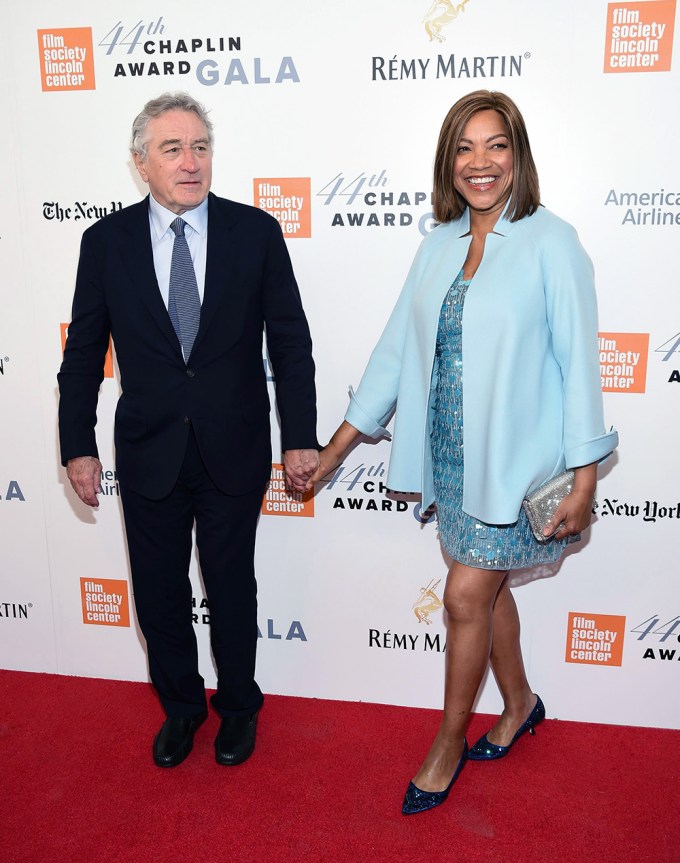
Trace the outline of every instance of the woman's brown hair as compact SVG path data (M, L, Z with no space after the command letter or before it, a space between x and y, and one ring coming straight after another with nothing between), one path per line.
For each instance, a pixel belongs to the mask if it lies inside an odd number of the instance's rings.
M494 110L501 116L508 130L513 154L513 179L507 214L509 221L517 221L535 212L540 203L539 181L530 146L524 119L514 102L504 93L483 90L477 90L459 99L448 112L441 129L435 157L433 199L435 219L442 224L460 218L468 204L456 190L453 183L453 166L460 140L468 121L480 111Z

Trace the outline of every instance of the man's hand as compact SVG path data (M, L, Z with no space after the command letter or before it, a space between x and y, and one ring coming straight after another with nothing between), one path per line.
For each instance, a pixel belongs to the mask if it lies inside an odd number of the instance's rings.
M284 465L286 476L286 481L289 492L304 493L308 486L308 482L317 470L319 465L319 452L315 449L298 449L284 451Z
M102 492L101 477L102 465L98 458L91 456L84 456L70 459L67 464L67 475L75 492L84 503L94 508L98 508L97 494Z

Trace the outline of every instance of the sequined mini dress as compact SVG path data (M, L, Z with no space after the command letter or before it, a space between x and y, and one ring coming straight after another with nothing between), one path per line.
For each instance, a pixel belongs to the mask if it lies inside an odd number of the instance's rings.
M534 537L523 509L520 510L518 521L510 525L488 525L462 511L464 458L463 443L463 390L462 323L464 301L472 280L464 280L461 270L450 288L441 309L437 334L436 357L437 382L434 406L434 418L431 436L439 536L443 547L453 559L473 567L495 570L517 569L556 561L561 555L567 542L552 540L541 544Z

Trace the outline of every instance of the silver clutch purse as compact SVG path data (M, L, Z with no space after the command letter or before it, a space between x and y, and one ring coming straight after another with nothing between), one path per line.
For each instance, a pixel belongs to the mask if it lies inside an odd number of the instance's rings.
M526 497L522 504L528 519L530 526L535 537L540 542L548 542L553 536L544 536L543 530L551 519L562 500L572 491L574 475L573 470L567 470L545 483Z

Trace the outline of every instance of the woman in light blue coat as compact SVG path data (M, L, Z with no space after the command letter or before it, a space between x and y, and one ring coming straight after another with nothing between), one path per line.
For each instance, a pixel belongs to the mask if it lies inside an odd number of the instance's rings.
M518 610L508 586L508 570L557 560L568 543L589 525L598 463L617 446L617 434L604 428L597 343L597 313L592 266L573 228L540 205L538 179L523 119L514 103L503 94L477 90L455 103L443 123L435 158L434 211L439 225L421 244L402 292L350 404L345 419L323 452L316 480L330 471L359 436L389 436L386 426L395 412L393 439L387 485L394 490L423 492L423 509L436 502L440 540L452 559L444 594L447 622L447 659L444 708L440 730L404 798L403 814L422 812L445 801L467 758L483 761L504 757L517 740L545 717L545 708L528 684L520 651ZM574 469L573 488L558 507L542 541L535 539L521 505L526 495L566 469ZM490 660L505 706L497 724L469 750L464 735L472 704Z

